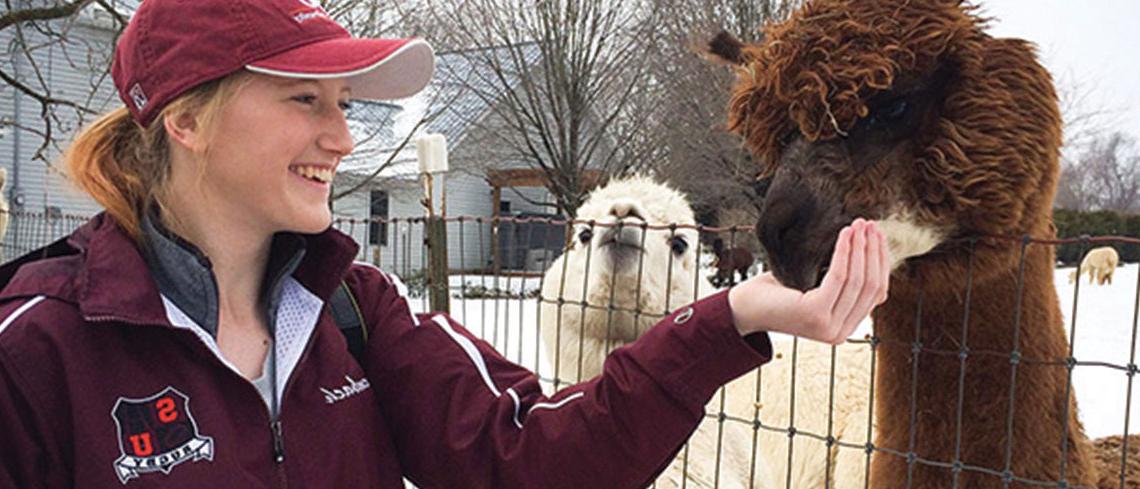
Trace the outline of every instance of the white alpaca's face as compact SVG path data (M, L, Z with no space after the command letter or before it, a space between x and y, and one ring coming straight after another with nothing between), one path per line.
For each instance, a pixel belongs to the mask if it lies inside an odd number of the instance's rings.
M578 220L593 221L593 225L586 223L576 225L567 258L583 265L588 262L589 278L592 284L600 280L619 280L624 283L646 277L663 277L663 272L669 269L671 282L680 284L693 281L696 259L697 233L695 229L680 227L673 229L650 229L674 224L683 225L694 225L693 213L683 196L674 190L646 179L637 178L614 182L592 193L579 211Z

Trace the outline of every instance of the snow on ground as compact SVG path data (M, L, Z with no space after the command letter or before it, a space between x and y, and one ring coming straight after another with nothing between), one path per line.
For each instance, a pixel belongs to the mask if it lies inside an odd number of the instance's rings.
M1115 272L1114 284L1105 286L1089 285L1087 279L1080 285L1075 325L1072 320L1075 286L1067 282L1072 268L1056 269L1055 281L1065 321L1067 335L1073 339L1074 357L1080 362L1095 362L1126 366L1133 360L1135 313L1140 267L1136 264L1127 264ZM540 279L498 276L459 275L451 277L452 290L451 309L452 316L474 333L492 344L509 359L533 370L548 379L550 371L538 330L538 302L534 297L502 299L461 299L455 297L463 283L488 289L531 292L540 289ZM1078 401L1080 417L1091 439L1124 432L1128 379L1124 370L1100 365L1079 365L1074 369L1073 382ZM1129 433L1140 433L1140 406L1140 399L1133 399ZM427 311L427 298L412 298L412 309L418 311ZM871 331L869 319L853 335L859 339Z
M1078 290L1076 322L1072 321L1075 285L1068 284L1068 277L1073 267L1055 270L1055 280L1061 305L1066 321L1066 332L1073 338L1074 356L1079 362L1103 362L1125 367L1133 361L1135 315L1138 275L1140 268L1137 264L1127 264L1116 270L1112 286L1089 285L1086 275ZM1092 438L1123 433L1128 389L1128 377L1125 371L1109 367L1079 365L1074 369L1073 382L1076 391L1080 416L1088 435ZM1140 399L1132 399L1130 433L1140 433L1137 403ZM1139 394L1134 386L1133 395Z

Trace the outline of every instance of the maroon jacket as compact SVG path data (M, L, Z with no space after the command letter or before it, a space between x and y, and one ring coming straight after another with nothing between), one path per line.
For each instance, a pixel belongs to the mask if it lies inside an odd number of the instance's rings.
M611 354L601 377L545 397L534 374L510 362L444 314L412 315L392 278L372 267L350 264L357 246L336 230L308 237L305 257L293 274L298 292L284 295L278 312L293 318L315 303L308 329L276 329L277 343L301 342L280 394L280 416L275 423L254 386L225 363L208 338L184 322L159 293L136 246L112 220L100 215L72 235L59 256L23 263L0 295L0 488L137 487L206 487L403 488L402 474L422 488L642 488L650 483L701 420L706 402L720 385L765 362L772 350L765 334L741 338L733 327L725 293L715 295L667 317L640 340ZM352 287L370 327L364 370L355 362L323 303L343 276Z

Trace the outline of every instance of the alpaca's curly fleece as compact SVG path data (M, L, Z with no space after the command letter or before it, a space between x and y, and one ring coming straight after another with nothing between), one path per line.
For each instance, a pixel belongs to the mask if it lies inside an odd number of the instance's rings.
M1056 189L1062 124L1051 76L1037 61L1034 46L1022 40L992 38L976 8L964 0L810 0L786 21L766 27L762 44L742 46L727 59L741 61L728 115L729 127L741 136L769 174L781 166L785 142L795 135L810 143L849 139L877 102L894 96L891 92L937 81L936 90L923 93L932 108L891 169L904 185L874 191L896 195L896 205L913 214L916 220L950 232L934 251L911 259L905 270L892 276L891 298L873 314L879 343L875 381L876 447L886 448L872 460L872 488L1030 487L1017 481L1004 485L1000 475L971 469L976 466L1032 480L1092 486L1098 478L1093 447L1084 435L1065 369L1051 367L1063 363L1070 352L1053 281L1053 249L1043 245L1023 247L1003 240L951 240L976 236L1029 236L1043 240L1055 237L1051 208ZM932 463L908 463L907 454ZM854 189L850 181L835 181L833 185ZM844 195L854 202L866 196Z

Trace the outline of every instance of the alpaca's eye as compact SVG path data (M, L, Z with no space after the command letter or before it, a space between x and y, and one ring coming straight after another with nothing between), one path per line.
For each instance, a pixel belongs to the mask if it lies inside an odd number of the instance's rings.
M683 237L679 236L675 236L670 238L670 247L672 251L675 255L680 255L684 254L688 247L687 240Z
M584 244L589 243L592 239L593 235L593 231L587 228L580 231L578 237L580 241Z
M868 124L875 125L897 122L902 119L907 115L909 108L909 104L905 98L898 98L882 105L871 113L868 119Z
M791 145L799 134L798 130L789 130L781 135L779 139L779 143L781 147L785 148Z

